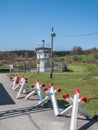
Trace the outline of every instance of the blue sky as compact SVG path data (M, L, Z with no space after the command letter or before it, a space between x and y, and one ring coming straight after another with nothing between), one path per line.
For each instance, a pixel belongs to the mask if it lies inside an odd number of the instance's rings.
M53 25L54 29L55 34L56 32L56 36L54 39L54 44L53 46L54 50L71 50L75 46L79 46L83 48L81 49L89 49L94 47L98 48L98 33L94 35L83 36L73 37L71 35L78 35L87 34L91 33L98 32L98 0L0 0L0 50L6 51L13 50L33 50L37 47L42 43L42 40L45 40L47 46L49 47L51 42L51 28ZM65 34L67 34L71 36L69 37Z

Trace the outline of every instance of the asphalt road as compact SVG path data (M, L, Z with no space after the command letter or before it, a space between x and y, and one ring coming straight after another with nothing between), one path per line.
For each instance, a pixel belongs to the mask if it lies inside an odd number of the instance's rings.
M16 99L17 91L13 91L11 88L11 82L6 74L2 73L4 74L0 74L0 130L70 130L70 121L71 117L70 114L63 116L57 116L59 117L54 116L54 112L52 108L47 104L46 106L36 108L32 107L38 102L38 98L37 96L33 96L30 100L26 100L23 98L27 95L21 95L21 97L20 99ZM89 120L85 119L85 117L78 115L77 130L98 130L98 122L97 122L93 120ZM59 110L62 111L62 109Z

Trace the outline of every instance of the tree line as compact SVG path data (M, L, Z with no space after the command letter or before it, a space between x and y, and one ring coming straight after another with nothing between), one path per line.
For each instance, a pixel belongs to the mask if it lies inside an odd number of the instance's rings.
M12 58L16 58L14 59L19 58L36 58L36 54L35 50L17 50L13 51L0 51L0 60L10 59L11 60ZM98 49L94 47L90 49L86 50L84 50L79 46L74 46L71 51L56 51L52 52L54 53L54 56L63 57L61 56L72 55L77 55L88 54L92 53L98 55Z

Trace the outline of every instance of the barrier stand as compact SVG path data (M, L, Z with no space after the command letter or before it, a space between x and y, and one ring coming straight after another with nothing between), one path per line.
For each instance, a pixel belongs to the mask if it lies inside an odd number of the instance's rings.
M36 87L37 93L41 102L43 99L41 87L44 87L46 85L44 84L40 85L39 80L36 80Z
M62 96L64 97L63 98L71 105L68 107L60 113L60 115L64 115L70 113L72 111L73 99L68 95L70 94L66 94Z
M47 95L51 94L49 92L49 88L44 88L44 91L46 94Z
M36 89L34 85L33 85L30 87L34 89L24 98L27 99L36 94L37 94L37 93Z
M11 77L10 78L10 79L12 82L11 86L13 90L18 83L19 83L19 77L17 76L13 77L15 78Z
M58 116L59 114L59 110L58 105L55 94L54 89L53 83L52 83L50 84L49 85L50 91L51 99L54 111L55 116Z
M38 106L40 106L46 104L51 98L51 93L50 93L48 88L44 88L44 92L45 92L47 96L41 101L38 102ZM56 88L58 89L54 90L55 95L56 95L61 92L61 89L60 88Z
M24 79L23 82L21 83L21 87L20 87L19 91L16 97L17 99L19 98L21 93L23 93L23 90L25 92L27 90L27 87L26 84L28 82L28 79L27 78L23 78ZM25 91L24 90L25 90Z
M87 119L92 119L91 115L81 106L88 102L88 99L83 96L83 97L80 98L79 107L79 112L84 115Z
M48 95L44 98L42 99L44 100L39 101L37 105L40 106L44 105L45 104L49 101L51 97L50 96L49 89L48 88L44 88L44 92Z
M88 102L88 99L87 98L83 96L84 97L82 97L78 100L79 106L79 112L84 115L87 119L91 119L92 118L88 112L82 107L84 104ZM70 97L69 94L64 94L66 95L63 95L64 100L65 100L71 105L65 109L65 110L60 113L60 115L64 115L72 111L73 100L74 99Z
M36 80L35 86L33 91L32 91L24 98L27 99L34 95L34 94L38 94L38 96L41 102L43 99L42 92L41 88L42 89L43 86L44 88L45 84L41 84L40 85L39 80Z
M20 78L19 82L14 88L15 91L20 88L24 80L24 77Z
M74 95L73 106L72 111L71 122L70 126L70 130L76 130L77 126L77 122L78 108L78 103L80 91L78 88L76 91L75 89Z

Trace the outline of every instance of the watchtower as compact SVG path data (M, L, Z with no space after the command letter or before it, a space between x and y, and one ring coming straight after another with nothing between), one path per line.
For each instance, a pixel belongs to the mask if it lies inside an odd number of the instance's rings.
M37 71L42 72L46 72L47 70L47 62L50 57L50 50L52 49L45 47L44 39L43 41L42 39L43 43L43 46L35 49L36 52L37 60L39 63L37 63Z

